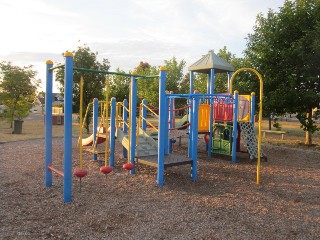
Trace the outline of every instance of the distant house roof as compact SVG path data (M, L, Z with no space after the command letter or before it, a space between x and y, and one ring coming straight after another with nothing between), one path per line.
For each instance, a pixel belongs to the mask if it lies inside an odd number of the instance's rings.
M40 103L44 105L45 103L45 99L46 98L42 97L37 98L39 99Z
M197 61L187 68L190 72L191 71L202 73L210 73L210 70L213 69L215 70L215 73L234 72L236 70L235 69L232 65L228 63L223 59L217 55L215 54L213 50L209 50L208 54L202 56L202 58Z
M52 104L62 104L64 103L64 99L60 93L52 93ZM45 105L45 97L41 96L39 97L38 98L38 102L39 100L41 104Z
M52 93L53 102L54 101L63 101L63 99L64 99L60 93Z

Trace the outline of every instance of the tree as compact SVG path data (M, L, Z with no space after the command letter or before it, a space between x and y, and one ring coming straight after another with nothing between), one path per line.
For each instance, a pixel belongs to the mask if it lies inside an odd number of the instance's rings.
M10 62L0 62L0 90L1 88L0 97L0 101L5 105L6 109L4 116L11 124L11 128L12 126L13 120L18 120L22 121L24 117L28 116L30 110L35 97L36 97L36 90L40 83L40 80L36 79L37 72L32 69L33 67L32 65L25 67L21 67L15 66Z
M264 80L264 111L268 113L282 114L287 112L290 113L297 113L297 117L306 133L306 137L305 144L312 145L312 133L319 130L312 118L312 109L319 106L320 98L320 86L319 81L320 63L320 49L319 45L320 29L320 2L317 0L300 0L292 1L286 0L283 7L281 7L279 12L269 11L266 17L261 14L257 15L256 24L254 27L254 33L248 35L246 54L254 68L258 70L262 75Z
M257 81L256 76L251 74L247 72L240 72L237 76L236 80L233 83L232 91L237 90L238 90L240 94L250 94L253 92L259 92L259 81ZM227 48L225 45L224 48L220 49L217 55L232 65L235 69L236 70L246 67L250 67L250 63L249 63L247 58L240 58L236 57L236 55L231 53ZM216 93L227 92L227 79L228 77L226 73L218 73L215 77L215 91Z
M110 96L116 98L118 102L129 98L129 91L130 81L131 81L129 76L128 76L112 75L114 76L109 76L110 84ZM125 73L125 72L119 69L119 68L115 70L117 71L115 72L121 73Z
M167 70L166 83L166 87L168 91L173 91L174 93L178 93L179 91L179 83L183 80L184 74L183 75L183 70L186 64L186 63L183 59L180 61L177 60L176 57L171 58L173 59L168 60L164 60L164 63Z
M75 71L73 75L73 112L79 112L80 108L80 78L82 75L84 79L83 90L84 88L83 101L84 106L88 106L88 104L92 102L94 98L98 98L100 100L104 100L105 96L104 92L106 83L106 78L105 74L101 73L85 72L81 72ZM108 59L103 58L101 63L97 59L98 52L93 53L88 46L84 45L85 46L79 46L76 51L73 51L74 57L74 67L91 69L94 70L99 70L108 71L110 67ZM60 84L59 88L61 93L64 94L64 69L59 69L56 75L56 79ZM86 118L85 126L88 133L89 131L90 117ZM84 115L85 111L81 114Z
M186 64L184 60L179 61L174 57L169 60L164 60L164 66L167 70L166 81L166 87L168 91L172 91L175 93L179 93L179 83L182 82L184 75L183 70ZM138 96L140 102L144 97L148 103L154 106L158 106L159 102L159 78L151 79L142 79L144 78L138 80ZM159 75L159 67L155 66L151 66L148 63L140 62L139 66L134 69L140 75Z
M138 104L143 100L141 99L146 99L149 105L158 106L158 92L159 90L158 79L147 79L141 78L137 80L137 89L138 99L137 104ZM151 66L149 63L141 61L139 65L135 68L135 72L139 75L147 76L152 75L158 75L159 73L159 68L154 66Z

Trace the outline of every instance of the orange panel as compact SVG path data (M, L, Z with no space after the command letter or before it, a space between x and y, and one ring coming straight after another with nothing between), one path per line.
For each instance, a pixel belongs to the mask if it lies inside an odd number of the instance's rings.
M208 132L209 130L210 111L210 105L208 104L201 104L199 105L198 120L198 131L201 132Z

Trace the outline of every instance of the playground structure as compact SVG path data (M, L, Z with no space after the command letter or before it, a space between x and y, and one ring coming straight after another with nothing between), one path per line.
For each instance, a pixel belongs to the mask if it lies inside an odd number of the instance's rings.
M69 52L65 52L65 65L54 67L52 61L47 61L46 115L45 164L45 187L52 187L52 171L63 176L64 202L72 202L72 95L73 71L83 71L130 76L131 80L130 84L129 101L126 100L122 103L117 103L114 97L108 103L108 80L106 84L106 102L104 106L104 120L108 125L108 107L111 106L109 132L107 126L97 126L96 122L97 116L94 112L94 132L90 140L86 138L87 145L95 145L101 140L101 136L105 133L105 166L109 169L100 171L106 174L111 171L114 163L115 138L123 144L123 155L128 157L128 163L123 166L133 174L135 173L135 164L139 163L157 167L157 182L159 186L164 186L164 172L167 167L185 165L191 165L191 180L197 180L197 165L198 133L207 133L207 144L208 156L217 153L231 155L233 163L236 163L236 147L239 143L238 127L248 130L246 135L254 135L251 139L256 140L254 132L255 94L248 96L242 96L236 91L232 92L232 82L238 72L245 70L252 71L260 78L260 101L258 142L250 141L245 142L251 158L257 158L257 184L260 184L261 131L262 105L262 78L254 69L239 69L230 77L234 70L232 66L225 62L212 52L203 57L211 60L211 64L203 66L205 59L201 59L189 67L190 73L190 92L186 94L166 93L166 69L161 67L159 75L153 76L139 76L134 73L126 74L73 67L73 55ZM50 113L52 105L51 99L52 91L53 70L62 66L65 70L65 98L64 107L65 111L64 132L64 147L63 172L54 168L52 164L52 117ZM146 130L148 122L147 117L147 111L152 111L147 105L145 99L141 105L139 121L137 121L137 78L159 78L159 119L157 127L152 126L158 133L157 141L147 134ZM189 136L187 156L172 154L173 139L177 137L174 116L174 100L178 98L184 98L188 100L189 111L187 129ZM228 94L214 94L214 75L218 72L228 72ZM194 90L194 75L196 71L208 74L207 94L202 94ZM82 136L80 136L80 165L79 172L74 174L81 179L88 173L82 167L82 145ZM216 66L217 58L220 65ZM79 123L82 127L82 118ZM97 154L94 148L93 155Z

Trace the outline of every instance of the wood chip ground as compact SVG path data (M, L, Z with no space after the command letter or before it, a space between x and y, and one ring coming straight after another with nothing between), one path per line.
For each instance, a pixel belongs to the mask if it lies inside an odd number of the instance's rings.
M238 154L239 164L231 164L230 158L218 156L208 159L203 142L199 143L198 180L193 183L190 178L190 166L181 166L168 169L165 174L165 186L161 188L156 183L156 169L142 165L137 166L136 175L130 175L120 166L127 161L121 156L122 148L117 146L115 170L106 177L99 172L99 167L104 163L90 161L91 155L85 153L85 167L90 173L83 179L81 193L79 189L79 180L73 177L73 203L63 203L62 179L56 175L53 176L53 188L44 188L44 139L38 139L0 144L0 239L320 239L320 152L315 152L268 145L263 145L263 150L268 156L268 162L262 162L260 186L255 183L256 165L250 162L247 154ZM55 166L62 169L63 147L63 138L53 138L54 147L53 156ZM74 140L73 153L74 159L73 164L75 168L78 164L78 151ZM186 153L186 146L174 146L174 152Z

